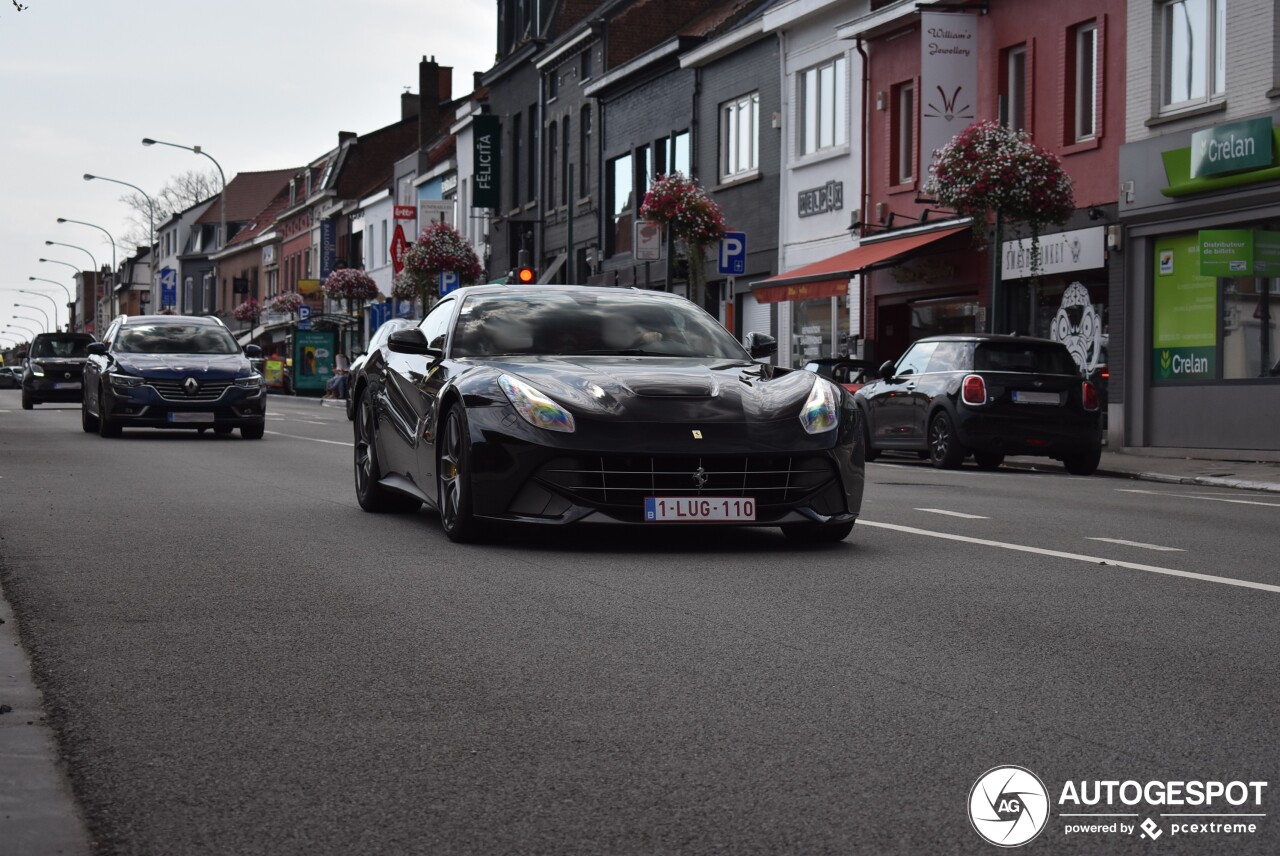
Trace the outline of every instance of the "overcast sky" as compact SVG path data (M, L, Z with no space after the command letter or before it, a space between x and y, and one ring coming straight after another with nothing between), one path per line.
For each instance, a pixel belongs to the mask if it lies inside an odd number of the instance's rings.
M0 299L0 327L14 322L14 314L41 318L40 313L12 305L25 302L55 312L51 301L14 291L37 288L56 298L59 325L66 322L66 296L55 286L27 280L32 275L72 286L72 268L38 261L42 257L89 267L89 257L78 249L44 245L47 239L82 246L101 264L111 262L111 243L98 229L56 222L59 217L97 224L120 242L128 229L130 210L119 199L129 188L81 178L88 172L130 183L154 195L173 177L192 169L214 169L209 159L175 148L140 145L143 137L201 147L220 163L229 181L237 172L278 169L304 164L335 146L339 130L366 133L399 120L400 93L418 90L418 63L425 54L453 68L454 98L470 92L473 72L488 70L494 58L496 3L492 0L226 0L211 4L148 0L21 0L26 9L17 11L11 0L0 1L0 289L15 299Z

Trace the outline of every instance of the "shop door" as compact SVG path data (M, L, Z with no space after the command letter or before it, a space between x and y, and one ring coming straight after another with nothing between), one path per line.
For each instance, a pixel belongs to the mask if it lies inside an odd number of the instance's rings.
M878 309L876 323L875 359L881 361L896 361L905 351L911 341L911 314L909 304L903 303L892 305L881 305Z

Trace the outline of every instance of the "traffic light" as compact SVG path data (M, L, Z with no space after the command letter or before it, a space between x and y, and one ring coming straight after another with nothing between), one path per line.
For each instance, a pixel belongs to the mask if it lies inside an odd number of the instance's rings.
M535 269L527 265L523 265L511 270L508 275L508 284L532 284L536 282L537 277L537 273Z

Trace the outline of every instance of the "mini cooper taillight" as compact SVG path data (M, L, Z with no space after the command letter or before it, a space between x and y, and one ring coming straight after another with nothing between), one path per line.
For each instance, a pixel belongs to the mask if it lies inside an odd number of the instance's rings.
M1100 402L1097 389L1092 382L1086 380L1082 382L1082 398L1083 406L1086 411L1095 411L1099 410Z
M984 379L980 375L970 374L963 379L962 384L961 396L964 403L971 405L984 405L987 401L987 392Z

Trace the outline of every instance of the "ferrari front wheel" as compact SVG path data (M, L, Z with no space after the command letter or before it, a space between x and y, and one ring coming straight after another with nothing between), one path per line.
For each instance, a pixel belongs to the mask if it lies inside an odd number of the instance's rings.
M462 543L477 540L478 526L472 511L470 470L471 448L464 407L459 403L454 403L447 413L440 437L440 451L437 471L438 491L438 505L442 526L451 541Z

